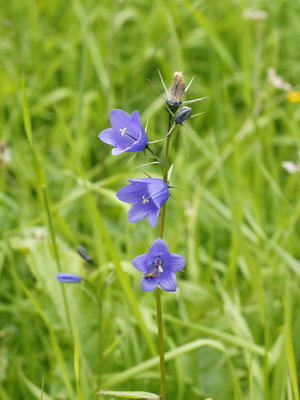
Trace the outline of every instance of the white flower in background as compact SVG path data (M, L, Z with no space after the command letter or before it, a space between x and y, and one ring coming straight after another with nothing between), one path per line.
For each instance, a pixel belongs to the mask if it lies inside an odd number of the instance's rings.
M281 164L282 168L286 170L287 172L291 174L296 172L299 171L300 167L299 164L297 164L291 161L283 161Z
M265 20L268 18L268 14L266 11L262 10L256 10L246 9L248 10L244 10L243 14L243 18L249 20Z
M282 168L286 170L287 172L291 174L296 172L300 170L300 163L296 163L292 161L283 161L281 164ZM298 156L300 159L300 152L298 152Z
M268 67L267 73L268 81L275 87L282 90L286 91L290 91L292 88L292 86L287 82L285 82L283 78L277 75L277 74L274 68L270 67L269 69Z
M4 142L0 142L0 164L6 165L10 164L12 157L11 152L11 148L7 146Z

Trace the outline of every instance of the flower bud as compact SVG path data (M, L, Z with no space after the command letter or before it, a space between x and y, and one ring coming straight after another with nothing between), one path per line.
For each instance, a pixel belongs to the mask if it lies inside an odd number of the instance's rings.
M175 123L177 124L181 124L190 117L192 113L192 109L189 107L183 107L177 114L174 119Z
M59 282L66 283L80 283L82 279L80 276L74 274L68 273L58 273L56 277Z
M93 263L93 259L84 247L80 245L77 246L77 251L80 256L87 262L89 263Z

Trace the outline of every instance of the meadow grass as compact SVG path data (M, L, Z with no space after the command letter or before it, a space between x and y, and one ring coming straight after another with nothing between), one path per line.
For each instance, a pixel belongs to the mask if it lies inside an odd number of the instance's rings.
M141 171L134 168L151 160L140 154L128 165L130 153L112 157L108 146L99 141L97 134L108 126L111 108L120 108L128 112L139 110L151 141L161 139L167 132L167 115L163 102L146 79L163 95L157 69L161 72L169 88L174 71L182 71L187 82L195 76L186 98L210 97L193 105L193 113L206 112L185 124L194 132L181 128L174 137L170 157L174 164L171 184L183 188L171 190L177 201L169 200L164 237L172 252L181 254L188 260L184 272L177 274L180 294L162 293L167 369L167 398L177 400L211 399L218 400L299 400L300 336L299 288L300 278L299 213L299 173L288 174L280 164L287 159L298 163L300 104L287 101L287 92L276 88L267 78L267 69L273 67L295 90L299 89L300 66L298 53L300 1L185 0L123 1L1 1L1 143L11 149L11 161L0 162L0 277L0 399L94 399L100 389L159 393L155 293L141 293L139 273L133 269L130 260L145 252L158 235L144 220L136 224L127 224L127 205L118 201L115 194L130 178L142 177ZM55 280L58 271L76 273L89 280L76 285L63 285ZM266 20L247 20L243 15L248 8L267 11ZM87 265L75 251L78 244L85 245L96 265ZM161 177L161 167L154 165L141 169L155 177ZM159 156L163 154L163 144L152 145Z

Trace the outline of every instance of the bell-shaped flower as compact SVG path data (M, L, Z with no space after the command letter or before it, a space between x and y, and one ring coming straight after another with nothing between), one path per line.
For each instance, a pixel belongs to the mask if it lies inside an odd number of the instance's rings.
M126 152L136 152L144 150L148 142L148 138L140 120L140 116L138 111L134 111L131 115L120 109L113 109L110 114L110 120L112 128L104 129L98 136L100 140L115 147L112 150L112 155L117 155Z
M183 269L185 265L186 261L182 256L175 253L170 253L167 245L163 240L159 238L152 245L147 253L138 256L132 260L132 264L143 274L141 281L141 287L143 291L150 291L155 289L159 286L162 290L173 292L177 290L177 283L175 273Z
M66 283L80 283L82 279L80 276L70 273L58 273L56 276L56 277L59 282Z
M144 178L140 179L127 179L131 184L120 189L116 195L122 202L133 203L129 210L128 217L129 222L132 223L137 222L147 217L149 223L152 227L156 226L160 209L169 198L169 192L167 184L162 179L150 178Z

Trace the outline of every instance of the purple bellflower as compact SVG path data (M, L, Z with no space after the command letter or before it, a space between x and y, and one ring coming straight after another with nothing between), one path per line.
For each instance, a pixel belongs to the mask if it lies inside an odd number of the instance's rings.
M182 256L175 253L170 253L168 247L164 241L159 238L151 246L148 253L140 255L133 259L132 263L143 275L141 281L141 287L143 291L150 291L155 289L159 286L162 290L173 292L177 290L177 283L175 273L183 269L185 265L186 261Z
M82 278L79 276L74 274L68 273L58 273L56 277L59 282L66 283L77 283L81 282Z
M126 152L136 152L144 150L148 142L148 138L140 120L140 116L138 111L134 111L131 115L120 109L113 109L110 114L110 120L112 128L104 129L98 136L101 141L115 147L112 150L112 155L117 155Z
M133 203L129 210L128 217L129 222L132 223L137 222L147 217L149 223L152 227L156 226L160 209L169 198L169 193L167 184L162 179L150 178L144 178L140 179L127 179L131 184L120 189L116 195L122 202Z

